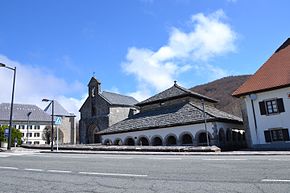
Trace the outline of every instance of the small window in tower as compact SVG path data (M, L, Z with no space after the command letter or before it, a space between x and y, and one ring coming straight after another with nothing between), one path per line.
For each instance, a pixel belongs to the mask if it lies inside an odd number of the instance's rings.
M94 97L95 97L95 93L96 89L97 88L93 87L91 93L92 91L91 96Z

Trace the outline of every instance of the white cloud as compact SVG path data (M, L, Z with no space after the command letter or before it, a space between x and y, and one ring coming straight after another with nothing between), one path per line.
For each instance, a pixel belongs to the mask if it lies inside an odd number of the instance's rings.
M129 48L126 58L126 60L122 65L123 69L126 73L134 75L139 82L138 91L133 93L143 99L148 95L148 90L160 91L172 85L174 80L178 79L182 74L188 72L192 69L199 69L203 72L206 71L205 77L218 77L227 75L227 71L215 66L209 64L209 61L215 57L235 51L235 43L236 35L229 25L222 21L226 17L222 9L206 16L202 13L195 14L191 18L192 29L187 33L182 30L174 27L170 33L168 42L156 51L144 48L139 48L133 47Z
M42 108L49 104L40 101L44 98L54 99L59 101L64 107L68 111L75 114L79 117L79 109L85 99L85 95L80 99L65 96L70 96L84 91L84 85L77 81L69 83L62 79L51 74L46 70L44 68L40 68L29 65L25 65L18 62L12 60L3 55L0 55L0 62L5 64L8 66L17 68L16 74L15 95L15 103L34 104ZM0 98L0 102L11 102L11 94L13 75L13 71L6 69L0 69L0 87L1 93Z

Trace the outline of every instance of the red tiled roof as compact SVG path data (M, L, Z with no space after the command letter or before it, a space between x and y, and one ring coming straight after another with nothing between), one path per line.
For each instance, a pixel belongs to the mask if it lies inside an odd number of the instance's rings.
M290 86L290 38L288 38L277 50L260 68L257 72L235 91L232 95L237 97L251 93L261 92L263 91L286 87L286 86Z

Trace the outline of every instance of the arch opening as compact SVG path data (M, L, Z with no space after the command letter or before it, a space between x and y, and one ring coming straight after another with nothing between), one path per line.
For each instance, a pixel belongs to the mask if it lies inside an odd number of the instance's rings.
M106 139L104 142L104 145L112 145L112 141L110 139Z
M176 137L171 135L172 136L167 137L166 144L168 146L178 145L177 144L177 142Z
M134 146L135 144L135 142L133 138L130 137L126 139L125 144L126 145L130 146Z
M139 140L139 145L142 146L149 146L149 142L147 138L145 137L140 137Z
M207 145L207 134L205 132L201 132L198 136L198 145L202 146ZM210 138L208 135L209 145L210 143Z
M190 134L186 133L187 134L182 135L181 140L182 145L192 145L193 143L192 136Z
M152 145L155 146L162 146L163 144L162 139L159 137L154 137L152 140Z

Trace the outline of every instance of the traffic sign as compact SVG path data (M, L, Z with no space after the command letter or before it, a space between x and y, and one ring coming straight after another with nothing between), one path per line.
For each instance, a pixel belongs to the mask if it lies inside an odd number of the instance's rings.
M7 127L4 131L4 137L7 138L8 138L9 133L9 129Z
M55 124L57 125L61 125L62 121L61 117L56 117Z

